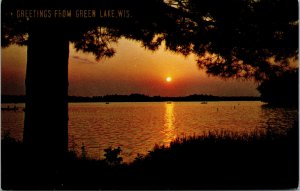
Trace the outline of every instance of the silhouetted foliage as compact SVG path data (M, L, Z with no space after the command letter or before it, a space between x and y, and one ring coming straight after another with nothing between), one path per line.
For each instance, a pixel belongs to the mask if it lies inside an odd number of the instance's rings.
M82 144L81 149L81 157L83 160L87 159L87 151L85 146L83 142Z
M84 52L90 52L95 56L96 60L100 60L101 58L108 57L112 57L115 53L115 51L113 47L111 47L111 43L116 43L118 39L119 38L115 36L110 33L108 28L98 27L95 29L90 30L83 35L83 38L78 40L79 41L74 42L77 51L81 50Z
M207 70L207 73L225 78L232 77L253 78L260 80L268 78L274 71L278 71L286 69L289 65L288 58L298 58L298 2L294 0L260 0L256 1L250 0L229 0L225 1L219 0L205 0L201 1L193 0L169 0L170 4L182 11L181 17L185 22L182 29L190 29L187 36L186 41L191 42L193 46L186 46L186 52L192 51L197 54L199 67Z
M25 101L25 96L23 95L1 95L1 102L4 103L24 103Z
M83 7L109 7L114 6L132 9L133 18L126 20L109 22L105 20L100 22L95 19L85 20L73 20L62 23L68 26L61 29L66 31L71 41L75 43L75 49L93 53L97 60L113 56L115 51L110 43L116 43L120 37L141 41L143 46L151 50L156 50L164 41L167 49L185 55L195 53L198 57L197 61L200 68L206 69L207 73L223 77L246 78L253 78L260 80L268 78L270 73L289 69L289 58L298 59L298 2L294 0L229 0L225 1L219 0L170 0L166 1L158 0L149 0L141 2L136 0L118 1L105 1L101 4L94 1L85 2L79 1L73 1L73 5L66 1L62 1L58 5L72 8L79 5ZM6 15L2 27L2 47L13 43L20 44L26 44L30 22L15 20ZM4 1L3 6L8 2Z
M119 157L119 156L121 152L121 148L119 147L112 149L112 147L108 147L110 148L104 149L105 152L104 157L105 155L105 161L110 165L114 165L112 166L119 165L120 165L123 159L121 158L123 157Z
M277 76L278 75L274 75L269 78L270 79L265 80L259 85L257 89L261 93L261 97L262 101L267 102L273 105L290 106L298 106L298 102L299 96L298 92L299 88L298 79L299 81L299 73L298 68L294 70L286 71L286 72Z

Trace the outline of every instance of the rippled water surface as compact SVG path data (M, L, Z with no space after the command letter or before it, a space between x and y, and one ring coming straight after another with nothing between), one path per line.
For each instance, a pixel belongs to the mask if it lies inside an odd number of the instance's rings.
M110 146L116 147L120 146L122 150L122 155L125 161L129 161L134 159L138 153L145 154L154 147L155 144L161 145L163 144L167 145L177 137L195 135L200 135L208 131L231 131L239 133L249 133L253 131L259 131L268 128L279 129L283 129L291 127L298 114L296 109L276 108L270 108L266 107L260 102L208 102L208 104L201 104L201 102L166 102L144 103L126 103L69 103L69 146L72 147L76 144L79 151L83 143L84 144L89 156L95 158L103 158L103 150ZM23 131L24 112L22 110L25 104L16 104L20 108L17 112L11 111L2 111L2 132L9 131L12 136L21 140ZM2 104L5 108L8 104Z

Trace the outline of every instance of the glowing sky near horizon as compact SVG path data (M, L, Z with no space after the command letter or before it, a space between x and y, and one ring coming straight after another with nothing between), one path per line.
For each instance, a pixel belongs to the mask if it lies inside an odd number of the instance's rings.
M153 52L143 48L139 42L121 38L118 43L114 45L116 52L114 57L101 60L97 63L93 55L76 51L70 43L69 68L69 95L84 96L89 96L117 94L123 94L139 93L151 96L157 95L166 96L184 96L194 94L209 94L221 96L258 96L259 94L256 89L257 84L252 81L235 80L233 79L223 80L217 77L208 77L204 70L199 70L196 64L195 57L191 55L187 57L167 51L163 44L158 50ZM1 85L2 94L18 95L25 94L26 51L26 47L11 46L10 48L2 48ZM170 77L171 81L165 80Z

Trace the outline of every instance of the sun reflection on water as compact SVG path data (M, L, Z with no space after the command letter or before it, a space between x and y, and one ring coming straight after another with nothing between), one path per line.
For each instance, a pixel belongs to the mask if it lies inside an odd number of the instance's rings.
M99 155L103 158L104 150L110 146L114 147L121 146L124 161L129 162L134 160L138 153L145 154L152 150L155 144L169 146L170 142L179 137L187 137L195 135L202 135L206 132L220 132L229 131L240 134L260 131L267 128L271 128L273 130L286 129L290 128L298 117L298 110L295 108L276 108L264 107L262 102L230 102L210 102L207 104L201 104L201 102L175 102L115 103L106 104L104 103L70 103L69 106L69 142L70 146L72 145L71 138L72 136L80 152L80 148L83 142L86 147L89 156L94 159L99 159ZM1 132L11 132L12 137L22 141L23 133L24 113L21 109L18 111L1 111ZM24 108L24 104L15 104L19 108ZM2 107L7 107L7 104L2 104Z
M163 129L164 138L163 143L169 145L171 141L173 141L176 137L175 119L174 110L174 103L169 103L169 102L165 104L165 108L164 123L164 131Z

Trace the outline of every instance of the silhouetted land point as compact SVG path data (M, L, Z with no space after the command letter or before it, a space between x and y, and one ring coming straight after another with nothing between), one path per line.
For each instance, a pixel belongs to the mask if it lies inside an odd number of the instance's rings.
M59 170L49 169L49 165L40 157L32 159L23 149L24 144L6 136L2 139L2 189L279 189L296 188L298 184L298 122L295 122L292 128L279 132L270 129L263 132L256 132L246 135L240 135L228 132L209 133L203 136L180 138L172 142L170 147L156 146L146 155L138 155L132 163L122 163L122 159L119 155L122 148L109 148L105 150L105 160L94 160L87 157L83 147L81 153L74 150L69 151L68 157Z

